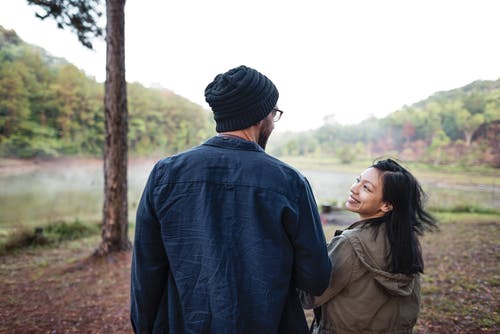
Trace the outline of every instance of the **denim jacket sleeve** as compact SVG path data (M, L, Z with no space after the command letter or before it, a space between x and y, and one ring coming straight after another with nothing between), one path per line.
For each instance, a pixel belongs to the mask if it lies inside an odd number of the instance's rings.
M155 184L155 177L156 165L149 177L143 193L137 210L131 270L131 321L135 333L152 332L156 325L165 321L166 312L160 312L162 305L161 298L165 296L169 266L168 260L165 252L161 236L160 225L155 213L154 206L153 195Z
M294 226L293 230L289 231L295 251L294 260L293 280L296 288L306 291L314 295L320 295L327 288L330 275L331 264L328 257L326 242L317 206L310 185L305 178L300 192L297 216L293 218L297 221L291 224L284 223L289 227Z
M307 293L301 292L300 296L302 304L305 309L310 309L318 307L328 302L341 292L350 282L353 276L353 269L356 258L353 248L347 238L342 235L334 237L328 246L329 255L332 265L330 280L328 288L319 296L313 296Z

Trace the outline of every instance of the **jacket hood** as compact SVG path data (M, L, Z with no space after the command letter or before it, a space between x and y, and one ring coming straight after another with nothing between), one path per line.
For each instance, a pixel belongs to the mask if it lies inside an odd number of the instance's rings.
M370 254L374 254L374 252L369 250L375 247L380 247L380 242L375 242L371 228L366 228L360 233L351 235L349 239L358 257L363 264L373 275L374 280L384 288L389 294L399 296L409 296L413 291L415 287L418 275L395 274L384 270ZM385 232L382 227L378 232L384 236Z

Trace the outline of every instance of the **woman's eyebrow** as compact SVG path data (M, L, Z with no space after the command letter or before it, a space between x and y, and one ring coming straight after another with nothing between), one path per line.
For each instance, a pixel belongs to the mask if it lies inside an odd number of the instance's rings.
M358 177L360 181L362 181L366 183L368 183L373 186L375 186L375 184L370 181L366 179L363 179L361 175Z

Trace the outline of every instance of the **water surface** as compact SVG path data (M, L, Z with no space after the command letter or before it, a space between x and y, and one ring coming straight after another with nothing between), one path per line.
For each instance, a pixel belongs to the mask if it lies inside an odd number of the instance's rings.
M0 174L0 226L9 227L23 224L28 225L49 223L59 220L71 221L78 219L85 221L99 221L102 216L103 190L103 179L102 164L96 160L90 163L72 161L71 163L43 164L30 169ZM450 207L457 205L475 205L500 209L499 188L493 184L487 185L455 185L444 182L428 184L421 180L424 189L429 195L428 204L433 206ZM348 195L349 188L359 171L341 172L307 169L301 171L308 179L314 191L318 205L336 203L343 204ZM151 160L133 161L128 167L129 207L129 220L133 223L135 219L135 211L148 176L155 162Z

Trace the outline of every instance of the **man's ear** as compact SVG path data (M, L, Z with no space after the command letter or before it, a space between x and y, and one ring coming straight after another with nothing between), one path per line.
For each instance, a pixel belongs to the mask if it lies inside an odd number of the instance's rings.
M381 208L381 210L385 213L389 212L393 210L393 207L391 203L387 202L383 202L383 204Z

